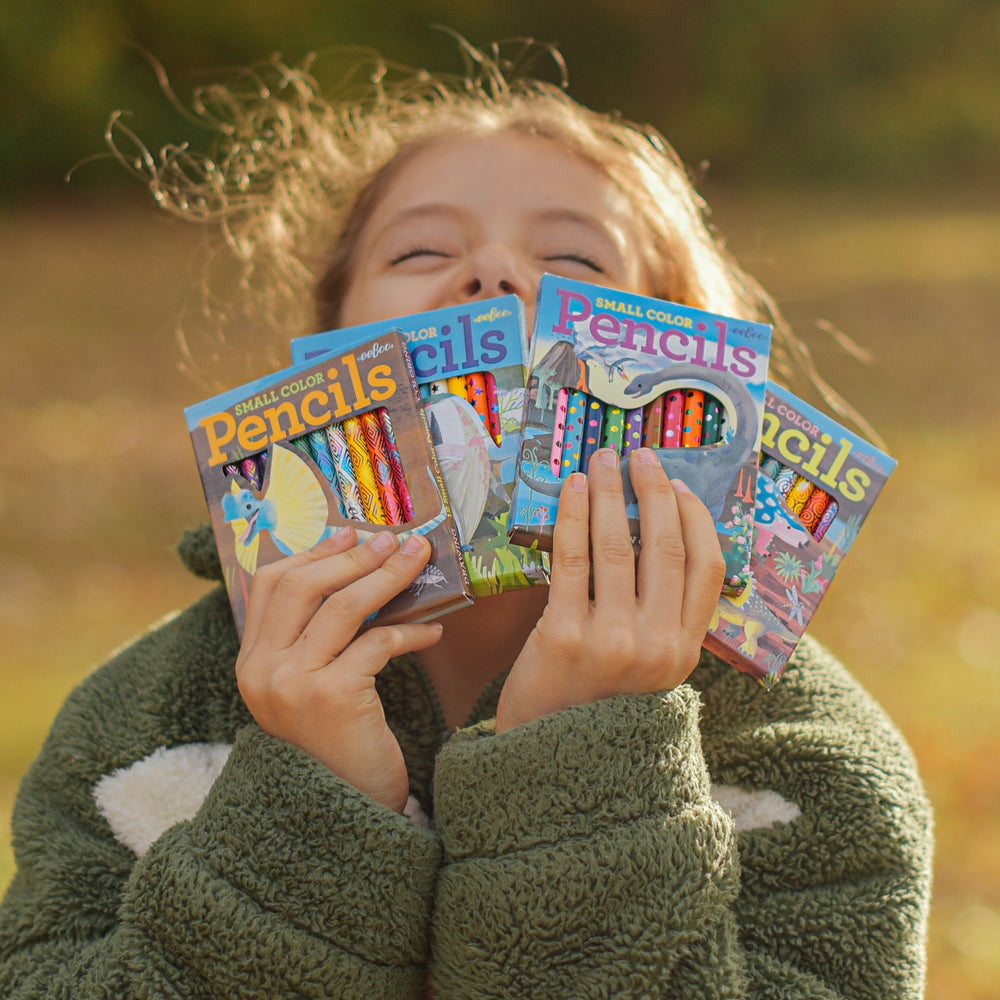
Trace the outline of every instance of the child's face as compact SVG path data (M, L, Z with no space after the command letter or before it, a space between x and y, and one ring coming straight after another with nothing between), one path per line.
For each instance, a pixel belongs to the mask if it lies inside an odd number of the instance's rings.
M510 293L520 295L531 315L538 278L546 271L623 290L650 292L632 207L614 183L596 167L549 139L512 133L445 139L416 154L391 181L361 233L353 264L353 277L342 305L341 324L348 326Z

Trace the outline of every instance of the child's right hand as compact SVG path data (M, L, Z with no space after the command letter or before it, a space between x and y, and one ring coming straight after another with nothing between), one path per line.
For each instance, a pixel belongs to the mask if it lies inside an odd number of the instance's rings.
M304 750L362 792L400 813L410 790L403 754L386 722L374 679L391 657L433 646L442 635L439 623L380 626L356 635L363 622L413 581L429 559L431 548L424 536L412 535L401 548L392 532L383 532L359 546L355 530L347 527L312 550L263 566L255 574L249 599L244 637L236 668L239 689L253 717L263 730Z

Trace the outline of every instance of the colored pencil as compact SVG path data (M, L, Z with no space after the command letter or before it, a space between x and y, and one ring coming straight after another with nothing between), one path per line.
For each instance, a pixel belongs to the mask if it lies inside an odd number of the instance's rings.
M722 405L715 397L706 394L704 404L704 420L702 438L702 446L709 446L719 443L722 439L722 427L724 416Z
M689 388L685 392L685 401L684 416L681 442L683 447L697 447L701 445L702 436L704 405L704 391Z
M682 442L682 436L684 405L684 391L680 389L673 389L666 394L664 420L661 438L661 447L680 447Z
M347 417L342 424L346 438L351 461L358 486L365 520L377 524L387 524L379 493L378 484L361 422L357 417Z
M550 455L550 468L554 476L559 477L561 473L561 466L565 432L568 402L570 391L566 386L559 390L557 398L552 445Z
M580 471L587 473L591 457L600 448L602 439L605 405L595 397L588 397L583 438L583 447L580 464Z
M819 540L823 538L829 529L836 517L839 508L839 504L831 498L822 515L818 524L813 532L813 537Z
M814 489L814 485L808 478L798 475L793 483L787 495L786 500L792 512L800 516Z
M383 434L396 492L402 507L403 523L410 521L414 515L414 508L412 498L406 480L401 457L395 437L394 431L388 410L383 406L376 410Z
M619 407L606 404L605 409L601 440L601 446L610 448L621 454L624 442L626 411Z
M483 373L485 382L488 413L488 425L492 438L498 446L502 443L502 428L498 393L495 378L491 372Z
M326 435L334 463L335 481L345 516L352 520L362 521L366 520L359 488L350 455L350 451L346 435L341 424L332 424L326 428Z
M567 478L570 474L579 470L583 439L584 423L586 413L587 397L585 393L575 389L570 391L567 404L566 423L560 468L560 478Z
M664 410L664 396L659 396L645 406L644 413L643 438L643 446L651 448L661 447Z
M485 375L479 371L465 375L465 387L466 397L478 414L486 430L492 436L488 402L487 397Z
M386 523L393 525L402 524L404 520L402 506L396 491L384 436L377 415L370 410L360 415L360 420L376 480L377 488Z
M817 528L822 515L830 501L830 495L818 487L815 487L799 516L805 526L812 532Z
M623 460L634 450L642 445L642 435L644 419L643 408L639 407L626 411L625 420L624 437L621 450L621 456Z

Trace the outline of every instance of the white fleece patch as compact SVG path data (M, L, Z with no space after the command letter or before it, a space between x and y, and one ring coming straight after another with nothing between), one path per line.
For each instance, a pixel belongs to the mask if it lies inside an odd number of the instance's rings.
M101 778L94 786L93 793L97 808L109 824L116 839L141 858L155 840L170 827L195 815L224 766L232 749L230 744L195 743L169 748L158 748L145 758Z
M790 822L802 814L797 804L787 800L773 790L748 791L732 786L712 784L711 789L712 798L732 815L737 832L768 827L778 822Z

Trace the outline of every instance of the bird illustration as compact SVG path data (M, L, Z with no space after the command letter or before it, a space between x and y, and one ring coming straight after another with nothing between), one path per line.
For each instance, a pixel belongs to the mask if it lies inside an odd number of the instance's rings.
M465 545L470 542L481 520L488 499L491 464L487 450L488 432L479 416L467 401L447 394L429 405L426 411L433 441L461 543Z
M262 497L257 497L252 490L240 487L234 480L230 493L222 497L223 518L231 525L236 537L235 550L238 561L248 573L253 574L257 567L260 536L267 531L280 551L289 555L311 549L333 531L328 525L329 505L325 494L312 469L290 449L274 446L270 460L267 488Z

